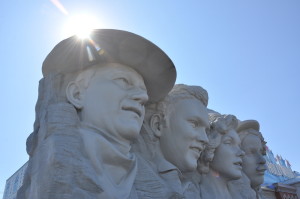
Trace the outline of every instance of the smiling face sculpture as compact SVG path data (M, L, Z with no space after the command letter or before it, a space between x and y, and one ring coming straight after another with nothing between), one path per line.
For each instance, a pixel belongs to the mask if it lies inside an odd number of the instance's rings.
M236 130L237 123L237 119L232 115L211 115L210 119L211 123L211 127L209 135L210 143L208 148L214 148L213 158L211 160L210 164L210 168L222 178L227 181L231 180L238 179L242 176L242 158L244 154L240 147L241 142Z
M195 170L197 167L197 161L206 144L208 141L206 133L206 130L209 126L208 116L206 108L200 100L195 98L193 99L185 99L177 101L173 105L169 105L170 110L166 118L167 125L163 126L161 130L160 145L162 152L167 160L178 167L182 172Z
M210 128L208 131L208 137L209 141L207 146L204 152L201 156L198 161L198 171L201 175L201 180L199 181L200 191L201 198L206 199L214 198L218 198L231 199L231 195L228 189L228 182L238 179L242 177L242 158L244 154L240 147L241 141L238 135L236 130L238 123L238 121L236 117L232 115L223 115L216 113L210 113L209 116L210 124Z
M39 96L36 111L36 119L34 132L30 135L27 144L30 157L29 166L24 185L17 198L28 199L39 199L48 197L55 199L68 195L72 198L127 198L131 192L137 169L136 156L130 152L132 142L139 134L145 114L144 106L147 101L156 102L164 98L173 87L176 77L176 72L173 62L163 51L154 44L141 36L126 31L109 29L98 29L91 32L89 38L80 39L76 36L70 37L58 43L48 55L43 63L42 70L44 78L40 81Z
M241 141L237 133L236 129L238 125L238 119L233 115L222 115L218 113L209 113L210 127L208 131L208 136L209 142L204 152L201 156L198 161L198 172L202 174L209 173L211 170L216 175L224 178L226 181L241 178L242 162L242 158L244 154L240 147Z
M116 139L121 141L125 140L130 141L136 138L139 133L145 113L144 106L148 99L147 91L143 79L136 71L129 67L118 63L109 63L102 66L96 66L85 71L79 74L75 81L69 84L68 89L71 93L69 99L79 111L79 115L82 122L95 127L103 131L108 132Z
M239 147L240 143L240 140L235 130L232 129L222 136L220 144L216 149L213 161L211 163L211 168L215 171L220 175L220 177L227 179L227 180L238 179L241 177L242 163L241 155L241 151Z

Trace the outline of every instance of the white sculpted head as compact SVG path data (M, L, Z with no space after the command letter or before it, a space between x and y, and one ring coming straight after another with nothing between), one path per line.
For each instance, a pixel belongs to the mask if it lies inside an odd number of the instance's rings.
M206 129L209 128L208 114L207 110L208 96L207 92L199 86L175 85L174 87L164 100L158 103L147 106L146 113L146 119L150 124L154 136L160 144L160 149L165 159L174 165L183 172L196 170L197 166L197 160L208 141L206 133Z
M240 137L242 150L245 152L245 156L243 158L243 171L247 176L250 179L251 187L256 190L260 187L264 180L264 173L266 169L266 161L264 157L266 153L266 143L262 135L259 131L259 123L254 120L248 120L241 122L238 129L238 133Z
M240 145L241 141L236 131L238 121L235 116L231 115L210 114L210 117L209 117L211 125L208 135L209 143L205 151L199 160L199 166L200 172L206 173L210 169L215 175L219 176L227 181L230 180L239 179L242 175L242 159L244 152L240 149Z
M145 114L144 106L147 101L156 102L164 98L174 85L176 77L176 70L172 61L163 51L150 41L138 35L126 31L110 29L99 29L91 31L89 38L83 39L73 36L65 39L57 44L44 60L42 70L44 78L40 81L39 96L36 108L36 118L34 131L30 136L27 143L28 152L31 156L29 162L29 167L24 185L18 198L39 199L45 197L63 198L66 194L73 198L129 198L137 172L137 158L131 151L132 141L139 135ZM54 165L62 165L58 167Z
M80 119L83 123L94 126L103 131L108 132L117 139L131 141L138 136L145 114L144 105L148 99L147 91L142 76L133 69L124 65L116 63L108 63L103 65L97 65L81 72L74 81L70 82L67 88L67 96L69 101L77 108Z

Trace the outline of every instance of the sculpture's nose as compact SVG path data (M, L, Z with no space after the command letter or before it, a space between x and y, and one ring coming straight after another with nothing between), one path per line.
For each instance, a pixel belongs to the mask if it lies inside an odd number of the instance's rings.
M197 138L199 139L197 140L201 142L205 145L207 145L209 141L207 135L205 128L201 128L200 132L199 133Z
M145 90L141 88L135 88L132 94L132 99L138 102L142 105L145 105L146 101L147 102L149 98L146 90Z
M245 156L245 152L239 147L238 148L238 156L240 157L244 157Z

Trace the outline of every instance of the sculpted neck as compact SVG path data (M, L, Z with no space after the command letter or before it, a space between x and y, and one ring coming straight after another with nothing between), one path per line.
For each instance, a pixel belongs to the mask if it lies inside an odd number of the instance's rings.
M202 184L203 188L202 190L201 188L202 194L206 197L203 197L203 199L216 198L228 199L232 199L231 195L228 188L228 180L219 175L219 174L211 169L207 175L203 176L201 184Z
M82 124L80 130L80 134L83 141L83 145L85 152L99 179L103 179L105 183L104 187L108 186L116 186L121 183L126 183L130 181L132 185L136 171L136 161L135 155L129 152L130 148L130 143L129 145L120 143L111 136L108 135L96 128L90 125Z

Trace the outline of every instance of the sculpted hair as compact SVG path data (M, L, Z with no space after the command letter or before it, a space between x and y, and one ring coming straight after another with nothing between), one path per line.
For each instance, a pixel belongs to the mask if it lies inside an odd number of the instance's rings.
M145 120L148 124L151 117L154 114L160 114L163 119L164 124L166 125L166 121L165 117L172 109L172 107L177 101L187 99L196 99L200 101L206 108L208 104L208 95L207 91L200 86L191 86L183 84L178 84L173 87L173 88L164 99L156 103L146 104L146 109Z
M237 118L233 115L222 115L214 113L210 113L209 115L210 127L209 131L207 133L207 137L208 135L209 142L198 161L198 169L199 173L208 173L209 171L209 163L213 160L215 151L221 143L222 136L226 134L229 130L236 129L238 124L238 122Z

